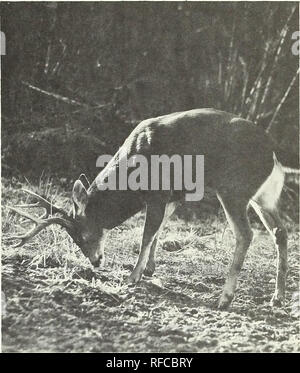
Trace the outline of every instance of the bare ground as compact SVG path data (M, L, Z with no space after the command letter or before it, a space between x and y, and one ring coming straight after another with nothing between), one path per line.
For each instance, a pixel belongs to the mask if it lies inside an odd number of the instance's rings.
M254 223L254 238L241 273L239 285L235 298L228 312L217 310L216 306L233 252L234 240L222 214L217 217L208 216L188 222L175 218L165 227L157 257L157 270L152 278L145 278L136 287L128 287L125 282L136 259L136 252L142 231L143 214L138 215L112 231L107 241L107 265L105 271L94 271L86 260L64 231L57 227L49 228L24 247L16 249L10 248L6 236L20 230L17 226L21 221L24 229L29 228L27 224L4 207L2 214L2 290L5 296L4 313L2 320L2 347L4 352L299 352L299 236L294 224L289 223L289 267L286 306L281 309L273 309L268 305L275 287L276 255L270 238L261 225ZM2 198L3 205L19 202L22 195L19 189L8 184L3 187ZM64 204L64 199L60 196L57 200ZM175 246L177 251L167 251L162 248L171 250Z

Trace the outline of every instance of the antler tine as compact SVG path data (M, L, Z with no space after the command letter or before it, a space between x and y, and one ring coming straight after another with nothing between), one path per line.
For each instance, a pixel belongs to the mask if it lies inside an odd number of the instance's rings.
M19 209L15 207L9 206L7 206L9 209L17 213L22 216L23 216L32 221L37 225L43 222L44 221L40 218L37 218L30 214L26 213L26 212Z
M48 217L49 213L48 209L44 206L43 206L38 202L31 204L24 204L16 205L13 207L18 208L33 208L40 207L44 209L45 211L40 217L41 219L46 218ZM20 212L19 210L18 212Z
M12 236L8 238L11 240L20 240L20 242L14 245L11 246L14 248L20 247L22 246L34 236L41 231L44 227L45 226L39 225L38 226L34 226L31 230L26 233L26 234L18 236Z
M14 207L29 208L39 207L38 201L37 203L29 204L14 205Z
M41 219L37 219L17 209L13 208L10 208L15 211L21 215L27 217L35 223L36 225L29 231L26 234L18 236L12 236L8 238L11 240L20 240L20 242L12 246L15 248L22 246L26 243L32 238L36 235L42 230L48 226L54 224L58 224L65 228L70 229L74 228L72 222L60 217L55 217L43 220Z
M29 204L18 207L32 208L30 207L41 207L45 209L47 213L42 216L44 218L48 216L50 214L56 213L60 213L65 217L69 216L68 215L64 210L56 206L50 202L45 199L45 198L41 196L36 193L26 189L22 189L24 192L34 197L39 201L35 204Z

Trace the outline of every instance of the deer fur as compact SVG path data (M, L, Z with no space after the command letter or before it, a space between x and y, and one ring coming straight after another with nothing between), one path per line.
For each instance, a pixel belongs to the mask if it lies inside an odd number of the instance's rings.
M278 203L284 182L285 169L276 155L276 145L264 131L252 123L233 114L213 109L196 109L189 111L174 113L142 121L132 132L107 166L98 175L87 190L79 179L75 183L73 189L74 214L72 218L73 228L65 228L82 250L83 254L88 257L93 265L98 266L104 263L104 245L107 232L138 212L146 205L146 216L139 256L134 269L128 280L132 284L140 281L143 274L152 275L155 268L155 252L159 232L179 201L184 200L186 190L178 191L171 190L161 191L99 190L99 185L104 182L109 175L117 170L123 153L129 157L138 154L148 157L154 154L204 155L204 188L212 188L217 194L236 239L236 246L229 272L218 306L223 309L229 306L233 298L239 273L242 267L247 251L252 239L252 233L247 215L248 207L252 206L259 216L269 232L277 250L277 268L276 287L272 302L273 306L284 304L286 274L287 270L287 234L278 214Z

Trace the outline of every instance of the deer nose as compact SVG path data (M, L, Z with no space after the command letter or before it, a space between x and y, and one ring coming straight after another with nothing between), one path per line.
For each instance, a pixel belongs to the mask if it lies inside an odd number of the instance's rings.
M95 260L91 260L90 258L91 264L92 264L94 268L99 268L101 265L101 268L104 264L104 259L102 255L101 255Z
M98 268L100 266L101 258L100 256L99 258L94 261L91 260L91 264L96 268Z

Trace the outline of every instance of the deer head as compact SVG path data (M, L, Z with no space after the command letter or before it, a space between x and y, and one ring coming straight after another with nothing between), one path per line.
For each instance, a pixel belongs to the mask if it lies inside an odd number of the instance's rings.
M104 239L107 231L99 226L96 211L90 201L88 192L80 180L76 180L73 187L72 197L73 207L73 214L69 214L62 209L54 205L38 194L23 188L24 192L34 197L38 201L31 204L18 205L14 207L8 207L13 211L30 220L34 223L34 227L23 235L10 237L11 240L20 240L14 247L19 247L23 245L45 228L53 224L57 224L64 228L74 241L80 248L84 255L88 257L93 266L98 267L104 265ZM20 209L21 208L35 208L39 207L44 208L45 212L41 217L36 217ZM60 217L52 215L57 214L63 215Z

